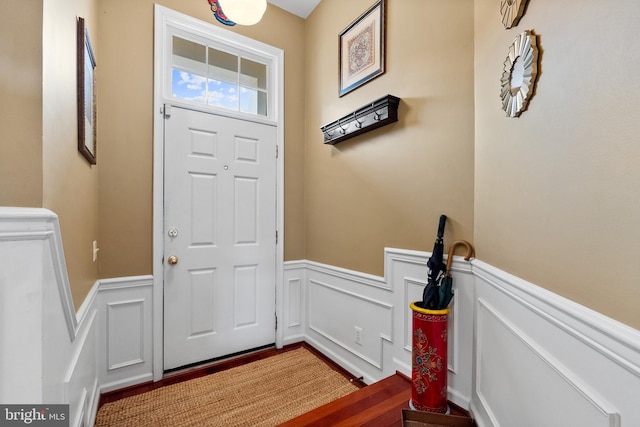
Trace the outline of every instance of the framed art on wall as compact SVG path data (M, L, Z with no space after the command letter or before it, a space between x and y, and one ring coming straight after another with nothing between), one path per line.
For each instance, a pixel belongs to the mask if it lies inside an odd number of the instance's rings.
M79 17L77 24L77 89L78 150L87 160L90 164L95 165L96 161L97 136L96 129L96 77L95 73L96 63L89 37L83 18Z
M538 62L539 58L539 52L537 44L537 36L531 31L527 30L518 35L510 47L506 58L503 65L503 72L501 78L501 91L500 96L502 100L502 109L506 112L508 117L519 117L523 111L527 109L529 103L534 94L539 66Z
M339 34L339 96L342 96L358 87L383 74L385 70L385 0L379 0Z
M501 0L500 8L500 12L502 16L502 21L505 29L508 29L518 25L520 20L524 14L527 4L528 0Z

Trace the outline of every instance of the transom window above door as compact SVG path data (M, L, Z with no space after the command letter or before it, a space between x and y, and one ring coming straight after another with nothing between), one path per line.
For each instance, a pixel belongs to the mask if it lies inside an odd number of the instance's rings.
M171 69L171 98L185 102L267 117L269 116L268 105L268 68L266 64L233 52L221 50L212 46L173 35L172 40Z

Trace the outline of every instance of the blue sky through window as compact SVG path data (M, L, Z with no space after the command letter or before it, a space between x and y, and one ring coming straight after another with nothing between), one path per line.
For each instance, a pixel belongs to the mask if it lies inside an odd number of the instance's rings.
M237 85L221 81L209 79L208 83L205 77L174 68L172 71L172 91L173 97L189 101L201 103L207 103L210 105L234 110L238 111L238 92Z
M208 95L209 97L208 104L213 106L225 108L238 111L238 90L237 85L217 80L209 79L209 91Z

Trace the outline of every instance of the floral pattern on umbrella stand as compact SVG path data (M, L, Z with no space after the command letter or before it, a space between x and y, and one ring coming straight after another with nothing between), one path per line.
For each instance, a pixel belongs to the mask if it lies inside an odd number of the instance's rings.
M414 372L414 387L419 394L424 393L429 387L429 383L437 380L436 372L441 372L443 368L443 364L442 357L437 354L437 348L430 347L426 336L421 329L414 330L414 344L413 351L414 359L412 364L412 368ZM446 337L442 337L444 338L446 342ZM446 387L444 391L446 394Z

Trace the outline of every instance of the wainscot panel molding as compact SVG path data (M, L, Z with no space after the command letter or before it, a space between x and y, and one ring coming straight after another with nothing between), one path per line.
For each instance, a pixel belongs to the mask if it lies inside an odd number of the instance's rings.
M398 371L411 377L411 354L412 314L409 303L421 299L423 287L426 283L428 252L386 248L385 253L385 278L310 261L287 261L284 266L286 311L285 316L285 342L307 341L357 377L362 377L366 383L373 383ZM473 329L473 278L470 264L461 257L455 257L452 265L455 295L449 325L449 400L468 409L471 397Z
M283 314L282 319L278 319L277 326L283 337L283 345L287 345L305 340L306 332L306 289L305 285L306 275L306 263L303 261L289 261L284 264L283 269L283 280L284 284L283 289Z
M0 324L12 326L0 328L0 401L4 404L70 404L70 426L76 427L93 425L99 396L96 345L97 328L96 315L96 285L92 289L76 314L72 301L58 219L54 213L45 209L0 207L0 259L4 260L0 274Z
M454 297L450 305L451 309L448 328L448 386L449 400L464 408L468 408L471 397L473 357L473 320L474 280L470 263L455 255L452 267ZM399 338L393 347L393 368L411 377L412 337L412 311L409 306L411 302L422 300L423 289L427 282L427 262L431 253L387 248L385 252L385 276L393 293L392 302L398 313L394 319L395 335Z
M453 402L470 410L480 427L541 426L565 426L569 425L619 427L640 424L640 332L578 304L475 259L470 262L456 256L452 265L455 292L449 323L448 397ZM411 377L412 314L408 304L421 298L427 275L426 263L431 253L385 248L385 277L379 277L305 260L285 263L285 341L307 341L356 376L362 376L365 382L372 383L398 371ZM360 328L360 345L356 341L355 326Z
M626 427L640 425L640 331L634 329L476 259L469 262L455 256L452 266L455 295L449 322L449 400L471 411L479 427L548 426ZM0 208L0 324L12 326L0 328L0 403L70 404L70 427L93 426L100 391L108 391L152 380L154 357L153 337L161 335L153 321L153 276L143 276L98 280L76 313L73 307L57 215L47 209ZM411 302L420 299L427 275L428 252L386 248L384 253L385 273L384 278L305 260L286 262L283 268L278 330L284 344L305 340L363 381L371 383L398 372L411 376Z
M611 427L640 425L640 408L637 403L640 392L640 332L578 304L495 268L478 260L472 260L475 282L475 357L474 390L470 407L480 426L576 426Z
M99 338L100 374L101 391L106 392L153 380L153 349L152 345L153 331L152 309L153 285L153 277L149 275L140 276L99 280L98 313L100 329L103 333Z

